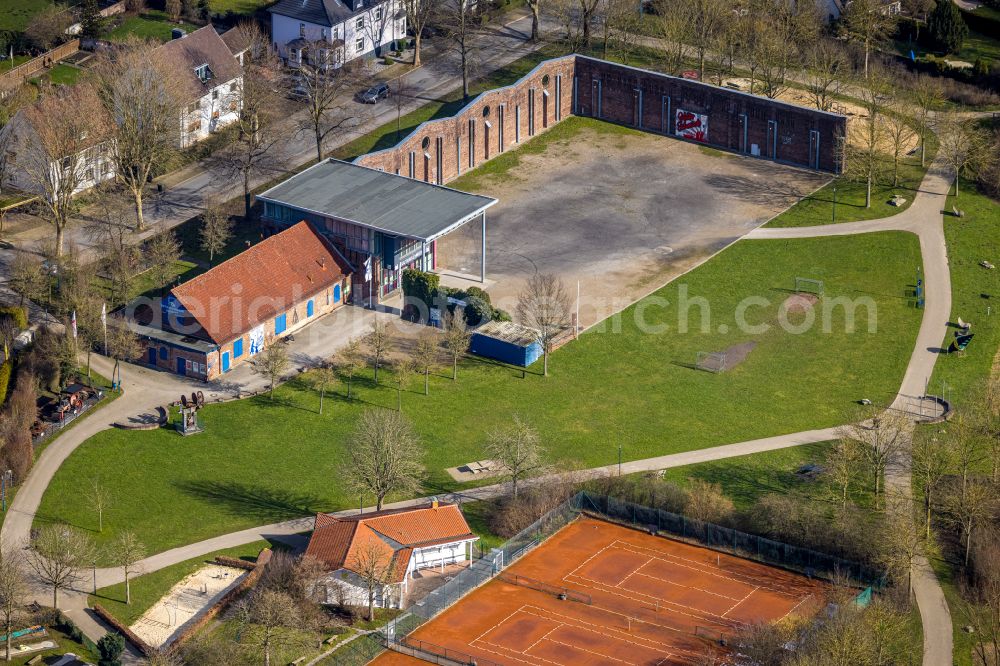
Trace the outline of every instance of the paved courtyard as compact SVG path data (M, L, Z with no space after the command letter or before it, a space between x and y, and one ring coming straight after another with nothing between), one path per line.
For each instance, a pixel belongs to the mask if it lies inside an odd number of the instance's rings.
M597 322L657 288L760 225L827 181L827 176L752 158L743 158L657 135L600 131L596 121L572 119L581 125L571 141L552 142L544 152L521 155L519 164L501 175L481 178L475 191L500 199L487 215L487 286L495 304L512 311L525 278L537 271L560 275L574 300L579 280L581 293L581 323L586 326ZM479 275L479 225L468 225L438 242L447 285L463 284L447 273Z

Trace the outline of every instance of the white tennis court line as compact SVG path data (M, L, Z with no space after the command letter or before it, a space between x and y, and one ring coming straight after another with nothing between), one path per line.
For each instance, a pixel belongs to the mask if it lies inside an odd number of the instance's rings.
M706 563L675 555L642 545L620 540L616 540L613 544L609 544L609 547L615 547L641 555L649 555L632 549L651 551L656 554L651 557L671 564L684 567L744 585L752 585L760 588L764 588L775 593L798 599L802 596L785 588L773 586L773 581L770 583L745 575L741 577L729 572L725 575L718 573L722 570L709 564L705 569ZM672 560L678 560L692 564L680 564Z
M656 580L681 588L696 590L704 594L710 595L731 601L736 601L738 597L734 597L695 586L691 585L687 585L649 574L641 572L636 572L637 575ZM754 589L759 589L756 585Z
M731 612L748 599L756 592L761 588L756 587L743 598L739 600L732 606L726 611L722 615L722 617L725 617Z
M810 599L814 595L809 594L792 607L787 613L777 620L779 622L783 620L793 613L796 609Z
M701 622L713 624L729 628L736 622L736 624L743 624L729 619L721 623L717 620L724 619L719 615L676 602L662 599L638 592L627 594L621 592L619 588L603 589L599 586L606 585L598 581L594 581L580 576L573 576L587 582L576 582L576 584L586 588L618 596L636 603L641 606L650 604L632 595L646 596L658 602L660 609L678 615L684 615ZM628 617L634 617L592 603L591 605L607 612ZM681 629L643 620L637 620L646 623L684 633Z

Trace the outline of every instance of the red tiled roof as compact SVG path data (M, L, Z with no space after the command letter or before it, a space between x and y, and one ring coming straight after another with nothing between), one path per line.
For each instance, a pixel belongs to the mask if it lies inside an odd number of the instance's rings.
M405 576L413 549L475 538L458 507L452 504L441 504L436 507L426 506L338 518L325 514L317 514L314 530L305 553L324 563L330 570L353 569L356 558L365 556L370 547L381 551L383 561L390 570L389 580L400 582Z
M223 344L242 335L305 299L328 288L350 273L351 268L337 250L307 223L303 221L263 241L195 278L173 289L171 293L200 325L207 337L218 344ZM237 296L240 300L238 308L233 302Z

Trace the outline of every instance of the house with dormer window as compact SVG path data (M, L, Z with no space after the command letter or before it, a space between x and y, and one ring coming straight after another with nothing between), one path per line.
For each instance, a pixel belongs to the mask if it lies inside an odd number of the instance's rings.
M175 38L159 47L157 51L167 65L178 68L181 94L180 129L180 147L185 148L237 121L239 116L239 91L242 84L242 69L239 58L212 26L208 25L190 33L175 29Z
M358 58L381 56L383 49L406 36L407 25L405 13L401 0L280 0L268 9L271 16L271 33L275 49L288 66L294 68L306 63L316 66L339 67Z

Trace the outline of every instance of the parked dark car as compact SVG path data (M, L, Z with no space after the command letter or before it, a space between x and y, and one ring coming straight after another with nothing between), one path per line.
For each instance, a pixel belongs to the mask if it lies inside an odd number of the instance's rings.
M380 100L388 98L390 94L389 86L385 83L381 83L372 86L366 90L359 94L358 100L366 104L377 104Z

